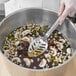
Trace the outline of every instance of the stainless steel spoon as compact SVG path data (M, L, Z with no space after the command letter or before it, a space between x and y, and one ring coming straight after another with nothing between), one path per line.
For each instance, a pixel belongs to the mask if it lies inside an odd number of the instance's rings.
M42 37L39 37L34 40L30 43L30 45L28 49L28 52L31 52L36 49L41 49L43 53L45 51L46 51L48 46L47 39L51 34L57 27L59 24L60 17L59 17L49 30L50 31L46 31L48 32Z

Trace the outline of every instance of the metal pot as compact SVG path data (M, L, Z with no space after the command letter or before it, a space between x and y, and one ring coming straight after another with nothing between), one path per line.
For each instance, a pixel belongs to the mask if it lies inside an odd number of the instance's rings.
M45 25L49 25L50 28L51 26L55 21L57 18L58 17L56 13L48 10L35 8L30 8L28 9L23 9L16 12L11 15L8 16L1 22L0 27L0 48L1 50L2 48L2 46L4 42L6 36L11 32L17 28L21 26L25 25L29 23L41 24ZM32 75L30 76L48 76L46 75L51 76L51 75L53 76L57 76L57 75L59 76L64 75L64 74L66 70L67 65L71 62L68 62L72 60L71 59L75 56L76 52L76 39L75 41L76 37L76 31L75 27L72 22L66 19L63 25L62 26L58 26L57 29L61 31L63 34L64 36L65 34L66 38L67 36L71 44L73 50L73 54L71 58L66 61L62 64L58 66L53 68L47 69L43 70L45 69L39 70L30 69L22 67L21 67L15 64L10 61L3 55L2 50L1 51L1 55L4 57L4 61L9 71L12 76L26 76L24 75L28 76Z

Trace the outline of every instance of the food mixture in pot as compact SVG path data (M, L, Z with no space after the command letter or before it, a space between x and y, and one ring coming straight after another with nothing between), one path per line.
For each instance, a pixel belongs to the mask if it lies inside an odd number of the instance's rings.
M42 26L44 25L32 24L27 24L27 25L20 27L16 29L7 36L3 46L3 51L5 56L11 61L16 64L26 68L37 69L45 69L54 67L62 64L72 56L72 50L69 42L67 38L65 38L61 32L57 30L53 31L53 32L49 37L47 40L48 44L48 46L47 50L43 53L42 54L42 49L41 47L36 49L31 52L28 52L28 48L31 42L36 38L40 36L44 36L44 35L48 30L48 28L49 30L48 25Z

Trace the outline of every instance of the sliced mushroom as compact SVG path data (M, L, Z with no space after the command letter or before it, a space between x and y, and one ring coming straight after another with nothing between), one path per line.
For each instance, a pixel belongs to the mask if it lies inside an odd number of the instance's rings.
M23 59L26 65L26 66L30 67L31 63L31 62L29 58L25 58Z
M71 48L67 48L66 52L67 50L67 54L71 54Z
M64 44L60 43L58 48L61 50L62 50L64 46L62 45Z
M34 61L33 59L30 60L32 64Z
M55 50L53 50L53 52L52 56L56 56L57 55L57 51Z
M30 42L30 39L27 37L23 37L22 40Z
M58 58L58 62L62 63L60 62L62 62L61 58Z
M32 42L33 40L33 38L31 37L23 37L22 40L25 41Z
M42 59L42 60L39 65L39 67L43 68L43 66L44 68L47 62L46 59Z
M21 63L21 59L18 57L14 57L13 59L12 57L12 62L14 62L18 64L19 63Z
M52 56L48 53L43 55L46 57L44 58L50 58Z
M60 42L65 43L67 41L64 39L59 39Z
M56 56L57 54L57 49L52 47L50 47L50 51L52 56Z
M14 34L15 39L16 38L19 38L19 34L21 33L17 32Z
M24 36L31 33L31 31L30 30L26 30L22 32L23 37Z
M55 43L59 50L62 50L64 46L63 47L63 43L59 42L56 41Z
M58 33L59 34L61 34L60 30Z
M29 37L31 43L33 41L33 37Z
M16 46L19 45L20 41L16 41L15 44Z
M15 56L19 55L18 54L17 50L15 53Z

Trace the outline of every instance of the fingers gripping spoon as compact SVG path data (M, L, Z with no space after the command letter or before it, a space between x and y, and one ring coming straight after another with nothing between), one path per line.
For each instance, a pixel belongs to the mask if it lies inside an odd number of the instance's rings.
M35 50L36 49L41 49L42 53L47 50L48 45L47 40L47 39L50 35L57 27L59 24L60 16L52 26L43 37L39 37L34 40L30 43L30 45L28 49L28 52L31 52Z

